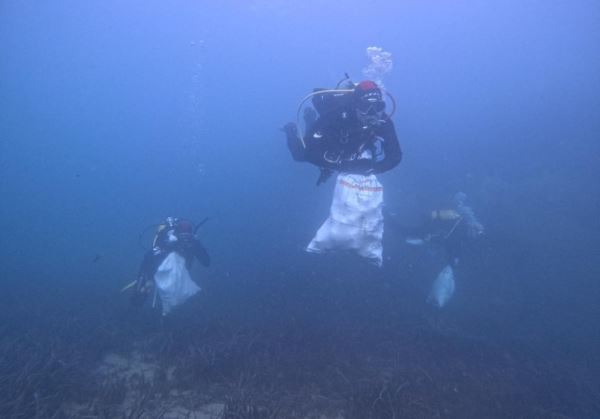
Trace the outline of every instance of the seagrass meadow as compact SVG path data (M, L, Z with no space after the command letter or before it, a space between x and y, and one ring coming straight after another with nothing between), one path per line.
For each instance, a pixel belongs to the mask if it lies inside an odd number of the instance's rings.
M327 2L322 0L179 1L28 2L3 0L0 11L0 418L40 418L313 418L317 419L443 418L600 418L600 192L597 181L600 177L600 6L594 1L437 2L429 0ZM402 152L400 164L376 176L370 191L378 193L377 233L384 238L365 243L382 256L380 268L352 250L312 254L305 250L330 213L337 175L316 186L321 173L313 164L292 158L284 130L297 122L304 133L303 109L312 106L311 91L345 85L353 96L359 82L369 79L382 85L383 111L390 115ZM163 317L151 294L143 304L132 304L134 288L122 290L138 278L140 263L151 247L158 224L171 215L201 224L196 235L211 257L210 267L193 264L189 274L202 290ZM458 192L482 227L476 240L459 241L459 260L449 262L447 245L464 223L442 233L427 230L408 237L435 214L452 214ZM431 299L432 284L451 262L452 292ZM369 138L383 146L372 155L385 159L385 137Z

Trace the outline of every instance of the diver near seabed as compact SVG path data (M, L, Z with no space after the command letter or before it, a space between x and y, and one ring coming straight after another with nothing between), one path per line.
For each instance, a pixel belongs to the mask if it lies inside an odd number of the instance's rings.
M159 224L153 242L152 249L147 251L141 264L137 279L121 290L133 289L131 301L135 305L142 305L150 294L154 291L152 307L157 307L157 297L160 301L163 316L167 314L175 307L183 303L198 292L201 288L191 279L190 270L194 259L198 259L203 266L208 267L210 263L210 256L199 240L195 236L198 229L207 219L195 226L190 221L173 217L167 217L163 223Z
M407 244L417 246L430 244L441 247L445 254L445 265L434 281L426 301L439 308L443 308L451 299L455 291L455 270L460 263L464 246L484 235L484 227L476 217L471 207L465 204L467 197L465 193L459 192L453 196L454 208L434 210L424 216L420 225L411 228L399 227L404 235Z
M389 115L385 112L386 104L383 91L375 82L368 80L355 84L346 76L334 89L316 89L301 101L297 114L297 121L305 101L311 99L313 107L304 108L305 134L299 134L297 123L289 122L283 128L291 155L295 161L311 163L321 169L317 185L326 181L334 172L338 173L330 215L307 247L307 252L322 253L335 250L349 249L368 259L378 266L382 266L383 206L383 188L375 175L392 169L400 163L402 154L393 123L391 119L395 106ZM392 101L392 96L386 93Z

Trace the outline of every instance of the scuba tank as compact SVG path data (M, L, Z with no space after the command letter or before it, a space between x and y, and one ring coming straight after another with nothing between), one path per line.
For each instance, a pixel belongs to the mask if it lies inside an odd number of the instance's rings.
M328 90L324 88L316 88L312 90L314 94L311 101L314 108L319 115L323 115L334 112L340 111L351 106L352 98L352 91L346 90Z
M312 104L315 110L321 115L342 110L351 106L353 92L355 85L351 80L347 73L345 73L345 77L337 83L334 89L318 88L313 89Z
M306 102L310 99L313 107L320 116L335 112L343 112L352 109L353 105L355 88L356 84L352 81L346 72L345 77L336 84L335 88L331 89L321 88L316 88L302 99L298 105L296 117L296 125L300 128L300 114ZM396 107L396 103L394 97L388 92L381 88L380 89L388 98L392 104L392 109L388 116L390 117L395 113ZM304 141L305 132L299 131L299 138L304 148L306 148Z

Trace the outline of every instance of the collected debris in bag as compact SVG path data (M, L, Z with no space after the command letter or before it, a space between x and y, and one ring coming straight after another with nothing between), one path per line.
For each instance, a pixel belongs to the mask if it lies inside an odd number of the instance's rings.
M375 175L338 174L329 217L318 230L315 236L306 249L308 252L321 253L338 250L355 250L359 255L369 259L378 266L382 266L382 255L383 217L382 211L383 201L383 188L377 179Z

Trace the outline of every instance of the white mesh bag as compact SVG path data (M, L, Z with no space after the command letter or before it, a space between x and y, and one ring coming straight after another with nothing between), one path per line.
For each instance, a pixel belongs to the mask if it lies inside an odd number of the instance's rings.
M383 187L374 175L339 174L337 178L329 217L318 230L315 236L306 249L308 252L321 253L337 250L353 250L361 256L369 259L378 266L382 266L382 254L383 216L382 212L383 200Z

